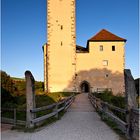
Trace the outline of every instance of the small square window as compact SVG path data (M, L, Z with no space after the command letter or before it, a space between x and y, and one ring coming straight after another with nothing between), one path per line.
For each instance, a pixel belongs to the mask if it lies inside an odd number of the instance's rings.
M110 75L106 74L105 77L108 77Z
M108 60L103 60L103 66L108 66Z
M103 45L100 45L100 51L103 51Z
M112 46L112 51L115 51L115 46Z

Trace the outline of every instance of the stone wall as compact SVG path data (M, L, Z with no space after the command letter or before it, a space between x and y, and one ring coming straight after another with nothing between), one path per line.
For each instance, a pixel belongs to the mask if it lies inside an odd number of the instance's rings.
M131 122L130 134L131 138L135 140L139 140L139 109L132 109L131 116L130 118Z

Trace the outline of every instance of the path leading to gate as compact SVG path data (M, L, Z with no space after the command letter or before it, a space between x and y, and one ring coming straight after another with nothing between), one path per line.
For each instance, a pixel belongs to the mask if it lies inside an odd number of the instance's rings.
M51 125L46 127L43 129L37 132L31 133L18 132L14 130L14 131L9 130L5 131L2 132L2 140L49 140L120 140L119 136L112 130L103 122L101 120L97 113L96 113L89 100L87 94L83 94L85 93L77 95L75 100L71 107L69 108L67 113L59 120Z

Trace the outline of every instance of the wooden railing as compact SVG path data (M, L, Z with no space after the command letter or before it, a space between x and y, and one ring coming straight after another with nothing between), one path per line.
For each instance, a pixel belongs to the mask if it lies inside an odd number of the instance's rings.
M37 108L35 108L31 110L30 111L31 114L35 114L34 113L36 114L41 111L52 110L50 109L54 110L50 113L36 118L35 118L31 120L32 125L33 124L38 123L47 119L53 116L58 117L58 113L62 111L63 110L67 110L70 106L74 100L75 96L74 94L72 95L71 96L64 99L63 100L56 103L54 103L50 105ZM2 115L1 120L4 123L8 123L16 125L18 124L22 125L26 125L26 110L21 110L13 108L9 109L5 108L1 108ZM17 112L20 112L18 111L24 112L25 116L25 120L24 121L22 120L18 120L17 117ZM4 115L5 112L8 112L8 115L10 111L11 113L11 115L5 116Z
M115 122L117 126L121 131L125 133L126 137L129 139L138 140L139 138L139 122L140 110L137 108L133 108L128 111L129 110L124 109L111 105L106 102L102 101L101 99L96 97L91 93L89 93L88 96L91 102L91 103L97 111L102 112L102 113L101 117L106 118L111 118L111 120Z
M4 123L13 124L14 126L18 124L19 125L25 125L26 121L25 122L26 118L26 110L24 110L13 108L1 108L1 122ZM18 114L21 114L22 112L22 116L24 113L25 118L20 119L18 116Z
M52 112L43 116L39 117L37 117L31 120L31 123L34 124L38 123L47 119L53 116L57 117L56 118L58 117L58 113L62 111L63 110L67 110L70 106L74 100L75 96L76 95L73 95L59 102L51 104L51 105L41 107L32 109L32 110L29 111L32 113L36 113L42 111L49 110L53 110Z
M108 117L112 119L117 125L119 129L123 131L125 134L127 130L127 123L123 120L118 117L118 116L113 113L113 111L116 111L124 114L125 117L128 112L127 111L127 110L111 105L106 102L105 102L100 99L95 97L93 94L89 93L88 97L89 97L90 100L92 105L94 106L96 110L102 112L103 114L102 118L103 117Z
M100 93L101 93L107 90L108 91L112 91L112 89L110 88L97 88L95 91L95 92Z

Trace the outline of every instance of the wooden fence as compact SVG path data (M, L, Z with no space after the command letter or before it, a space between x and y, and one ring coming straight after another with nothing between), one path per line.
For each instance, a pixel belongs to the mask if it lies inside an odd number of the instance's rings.
M71 96L64 99L63 100L56 103L54 103L50 105L37 108L35 108L29 111L33 114L33 113L37 114L36 113L41 111L50 110L52 109L53 111L50 113L37 118L32 119L31 122L33 124L35 124L45 120L53 116L58 117L58 113L62 111L63 110L67 110L70 106L74 100L75 96L74 94L72 95ZM2 116L1 118L1 122L10 124L19 125L26 125L26 110L21 110L13 108L10 109L6 108L1 108L1 112ZM17 112L22 112L22 116L24 113L25 117L24 120L19 120L17 117ZM5 113L8 112L8 115L10 111L10 113L11 115L6 116Z
M91 92L88 96L92 104L96 109L97 110L103 113L104 114L103 117L108 117L112 119L118 126L119 130L120 128L125 134L127 130L127 123L123 120L122 120L112 112L115 111L125 114L124 115L124 117L127 113L127 110L111 105L106 102L104 102L100 99L95 97Z
M107 90L108 91L112 91L112 89L110 88L97 88L95 91L95 92L100 93L101 93Z
M120 108L109 104L108 103L103 101L99 98L95 97L92 93L89 93L88 96L92 105L93 105L96 110L103 113L102 116L104 118L109 118L116 123L118 128L123 132L125 133L128 139L134 140L138 140L139 138L139 120L138 122L139 118L139 109L133 109L129 111L125 109ZM122 113L125 119L126 120L122 119L115 114L114 111L117 112ZM127 119L128 118L130 119Z
M26 123L25 119L26 121L26 110L22 110L14 108L1 108L1 122L4 123L13 124L14 126L19 125L25 125ZM17 116L18 114L22 115L22 120L18 117ZM23 116L24 114L25 118Z
M67 110L70 106L74 100L75 96L76 95L73 95L59 102L51 104L52 105L44 106L39 108L35 108L30 111L31 113L35 113L46 110L52 109L53 111L50 113L43 116L32 119L31 122L33 124L35 124L45 120L53 116L57 117L56 118L58 117L58 113L62 111L63 110Z
M75 94L71 95L71 96L64 99L56 103L54 103L50 105L45 106L37 108L36 109L35 94L35 80L31 72L30 71L26 71L25 73L26 85L26 111L24 111L25 113L20 114L21 117L19 117L19 115L18 113L18 118L20 118L20 120L23 116L21 115L25 115L24 121L18 120L17 118L17 109L1 109L2 111L2 116L5 116L3 117L2 118L2 122L7 123L11 123L15 125L20 123L26 125L27 128L33 128L36 124L39 125L45 120L50 118L51 117L55 116L57 119L59 112L61 112L63 110L67 110L69 108L73 101L75 97ZM10 116L9 113L4 113L7 111L13 112L13 115ZM44 111L43 112L43 113L40 112ZM20 111L22 111L21 109Z

